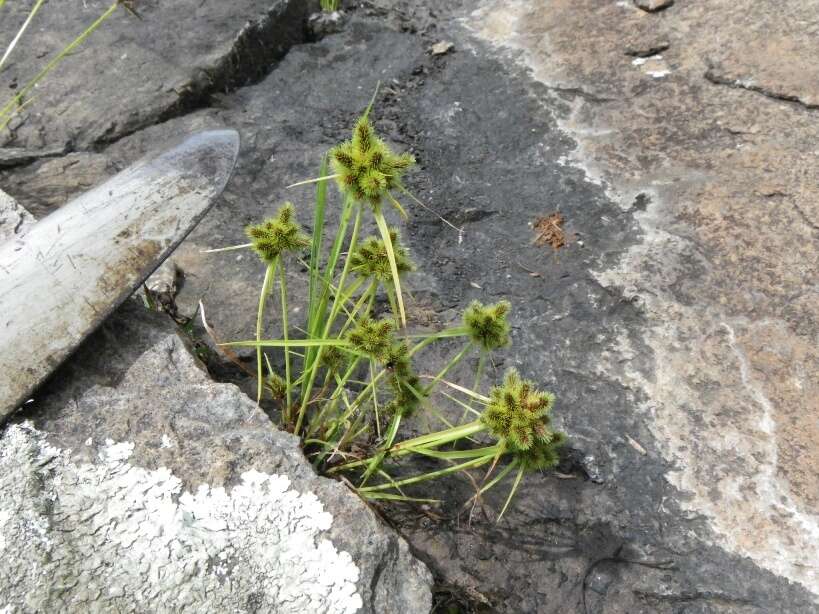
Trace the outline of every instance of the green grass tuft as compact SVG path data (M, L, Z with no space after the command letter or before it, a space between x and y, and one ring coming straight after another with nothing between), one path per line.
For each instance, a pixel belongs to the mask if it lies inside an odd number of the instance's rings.
M404 173L415 163L411 155L394 153L378 136L369 120L372 103L353 127L352 138L332 148L322 162L318 178L293 185L316 185L312 238L305 236L295 223L295 207L287 202L274 218L246 228L251 247L267 266L261 290L255 339L224 344L257 349L259 392L268 395L266 403L279 411L282 427L302 437L308 458L324 473L358 475L358 492L363 498L391 501L430 501L403 491L429 481L489 466L476 486L475 500L514 472L515 478L500 515L506 511L526 472L551 468L559 461L559 449L566 437L551 428L550 417L555 398L512 370L485 396L477 391L490 354L510 345L509 303L505 300L488 306L476 301L468 306L459 325L439 331L410 333L400 283L416 269L397 228L388 226L382 210L384 200L406 215L391 191L407 195L420 204L400 182ZM307 306L298 339L290 335L285 255L310 247L309 262L301 261L307 272ZM263 339L265 298L270 292L278 269L282 339ZM437 373L425 375L415 366L429 346L444 342L458 346ZM409 477L393 475L398 460L411 454L443 463L443 467ZM477 351L478 358L473 389L448 380L459 364ZM341 198L339 224L332 230L325 223L330 179L336 179ZM423 435L401 440L401 425L418 416L429 427ZM360 238L363 217L370 212L380 235ZM442 400L464 410L460 422L449 420L439 406ZM285 376L273 372L266 352L282 352ZM390 313L380 312L378 297L386 295ZM475 437L493 440L482 444Z

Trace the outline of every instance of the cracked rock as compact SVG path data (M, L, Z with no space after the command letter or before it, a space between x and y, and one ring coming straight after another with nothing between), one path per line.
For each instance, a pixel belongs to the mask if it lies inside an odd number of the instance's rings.
M4 145L33 149L78 149L117 140L121 136L198 106L212 94L257 80L289 47L304 40L303 24L313 3L300 0L240 0L204 3L199 0L176 0L172 2L140 1L141 21L123 10L116 11L87 41L40 84L32 103L19 113ZM98 17L110 3L99 0L89 0L61 8L49 3L36 15L36 26L25 33L24 48L17 49L0 77L2 91L13 94L41 69L45 61ZM30 9L30 3L9 3L0 22L0 40L11 41ZM116 87L97 87L101 79Z
M296 437L277 431L257 406L233 385L212 383L167 318L131 302L123 306L79 351L0 437L0 553L6 562L0 571L0 602L3 612L242 612L427 613L431 606L431 577L425 566L413 558L406 543L380 522L361 500L340 483L316 476L302 455Z

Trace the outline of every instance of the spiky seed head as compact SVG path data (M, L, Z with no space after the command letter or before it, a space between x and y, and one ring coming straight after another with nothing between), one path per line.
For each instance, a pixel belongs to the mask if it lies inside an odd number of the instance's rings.
M393 333L394 325L392 321L386 319L376 320L365 318L358 322L354 328L347 333L347 339L356 351L381 361L386 359L394 342Z
M384 283L392 284L392 271L386 246L383 239L372 236L359 243L355 251L351 254L350 265L353 272L360 277L375 279ZM397 231L391 227L389 231L399 277L405 273L413 271L415 268L404 247L400 244Z
M360 202L367 202L377 207L388 191L401 186L400 178L415 162L413 156L407 153L396 154L377 136L367 117L361 117L356 123L351 140L343 142L332 149L330 158L335 174L339 175L338 182L341 191Z
M265 378L264 385L273 400L279 401L285 399L287 387L286 381L282 377L275 373L271 373Z
M463 320L471 340L479 347L486 351L491 351L508 345L510 341L510 326L506 318L511 306L508 301L501 301L492 305L485 305L476 300L471 303L464 313Z
M334 346L329 346L324 348L321 354L320 364L331 373L337 373L343 368L346 362L346 358L343 352L338 348Z
M556 433L550 429L549 414L555 399L551 393L538 391L533 381L522 379L514 369L510 369L505 375L502 385L493 387L490 391L489 401L480 419L485 424L492 435L506 444L511 451L516 452L529 451L542 444L553 444L556 440Z
M352 171L354 167L354 161L352 153L352 143L346 142L338 146L333 151L333 158L336 164L348 171Z
M527 422L518 420L513 422L509 430L509 437L512 443L517 450L526 450L530 449L535 439L533 429Z
M390 378L390 386L393 392L393 397L386 407L388 413L398 413L402 416L407 417L416 411L427 394L423 386L420 385L420 379L415 373L408 373L401 377L396 374Z
M362 117L357 120L354 130L353 146L360 151L365 152L369 151L373 145L374 135L374 131L369 121L366 117Z
M286 202L279 209L276 216L256 225L251 225L245 228L246 234L251 241L253 249L265 263L272 264L282 253L298 251L310 245L310 239L303 233L295 221L294 207L292 203Z
M521 467L527 471L539 471L553 468L560 463L560 458L559 449L565 442L565 436L561 433L555 433L555 438L550 442L536 441L529 449L523 450L518 450L515 454Z
M385 356L384 361L384 367L392 371L395 376L400 379L411 375L411 362L409 352L409 348L405 340L392 345Z

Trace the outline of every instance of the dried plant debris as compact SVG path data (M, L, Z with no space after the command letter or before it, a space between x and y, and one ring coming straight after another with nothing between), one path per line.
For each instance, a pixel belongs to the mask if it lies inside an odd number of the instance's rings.
M563 228L564 219L560 212L554 212L546 216L538 218L533 224L533 228L536 234L533 244L540 246L549 245L557 250L567 245L566 234Z

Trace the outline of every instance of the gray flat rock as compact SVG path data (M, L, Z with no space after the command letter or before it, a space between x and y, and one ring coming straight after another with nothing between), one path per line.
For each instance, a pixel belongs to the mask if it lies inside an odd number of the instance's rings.
M0 606L3 612L240 612L427 613L431 607L430 574L410 553L406 542L384 526L359 498L338 482L316 476L302 455L296 437L277 431L260 409L233 385L213 383L165 317L130 301L87 341L70 363L58 372L40 396L0 435L0 552L6 562L0 570Z
M233 0L229 2L202 2L198 0L175 0L171 2L139 2L137 10L143 19L139 20L122 9L117 12L37 87L33 101L14 119L2 145L31 150L43 150L43 156L53 155L55 148L66 153L115 140L128 133L202 105L212 95L256 79L293 44L303 40L303 24L313 3L300 0ZM47 3L36 16L0 78L0 91L10 96L39 71L45 63L111 5L108 0L89 0L65 6ZM25 18L31 4L15 2L4 5L0 26L0 41L10 41ZM115 87L97 87L104 80ZM32 157L24 151L19 160Z

